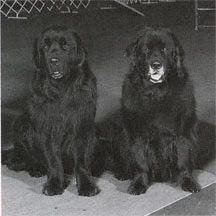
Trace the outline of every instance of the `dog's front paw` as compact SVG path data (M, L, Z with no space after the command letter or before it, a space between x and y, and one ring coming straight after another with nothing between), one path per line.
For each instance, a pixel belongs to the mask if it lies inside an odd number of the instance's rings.
M132 177L130 175L123 172L116 172L114 175L117 179L122 181L130 179Z
M28 172L30 176L38 178L46 175L46 170L45 169L41 169L37 168L39 169L34 169L28 170Z
M127 191L128 191L129 194L135 195L139 195L145 193L147 189L147 186L145 184L135 181L137 182L132 182Z
M11 161L6 164L6 165L8 168L9 169L16 171L21 171L26 170L26 163L25 162L21 162L19 163L15 161Z
M199 184L195 182L196 181L191 178L186 177L185 179L184 177L182 184L181 183L181 188L185 191L187 191L193 193L199 192L201 189Z
M88 185L83 185L78 191L79 195L84 196L93 196L97 195L100 191L100 189L93 183L92 183Z
M60 195L64 192L64 185L62 185L58 182L60 181L56 179L52 179L50 180L46 183L45 184L43 188L43 191L42 191L44 194L49 196Z

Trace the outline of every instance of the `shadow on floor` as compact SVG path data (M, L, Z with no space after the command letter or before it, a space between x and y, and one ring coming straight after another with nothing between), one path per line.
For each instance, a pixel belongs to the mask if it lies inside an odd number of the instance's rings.
M196 168L201 168L206 165L212 160L215 159L216 141L216 130L215 125L207 123L207 122L200 121L199 124L198 128L199 144L199 152L197 156L197 158L195 162L196 166Z

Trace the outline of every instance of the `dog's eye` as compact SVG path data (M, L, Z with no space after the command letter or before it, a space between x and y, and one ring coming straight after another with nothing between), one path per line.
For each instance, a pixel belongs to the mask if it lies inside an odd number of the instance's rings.
M44 41L43 45L43 49L45 49L45 50L49 48L51 44L51 43L50 39L47 39L47 37Z
M161 49L162 52L166 52L167 50L165 47Z
M67 50L67 44L63 44L65 45L62 45L62 48L65 50Z
M44 44L43 47L45 50L49 48L50 47L46 44Z
M63 49L66 50L68 48L68 44L66 40L65 39L61 39L60 43Z
M68 46L67 42L66 41L62 44L62 48L66 50Z
M147 53L151 51L150 50L149 48L145 48L145 52Z

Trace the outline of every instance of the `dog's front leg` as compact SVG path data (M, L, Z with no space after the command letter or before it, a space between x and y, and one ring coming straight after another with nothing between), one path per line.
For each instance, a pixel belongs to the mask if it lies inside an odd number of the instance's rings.
M51 156L53 157L48 159L49 161L47 179L48 179L44 186L43 191L44 194L49 196L58 195L62 194L64 190L64 172L61 160L60 159L58 156Z
M178 178L178 183L181 187L183 190L188 191L193 193L195 192L199 192L200 190L200 186L194 179L192 175L192 158L190 146L191 146L190 140L187 139L183 137L179 137L179 138L176 143L177 152L177 156L178 170L179 171Z
M93 180L90 171L90 166L89 168L91 157L93 156L92 153L93 153L92 150L94 143L93 139L90 137L89 136L87 141L86 139L82 140L78 139L76 144L77 152L75 160L75 171L77 186L79 195L84 196L93 196L99 193L100 191Z
M44 186L43 189L43 193L46 195L52 196L55 195L59 195L63 193L65 187L64 172L62 161L61 154L60 150L57 147L59 146L56 144L46 143L46 145L43 145L43 152L45 159L47 167L47 181Z
M138 136L132 144L134 146L132 146L135 159L135 166L134 166L136 169L135 173L136 173L132 182L128 189L128 193L132 194L137 195L144 193L145 193L150 183L148 166L146 157L144 153L144 140L141 138L139 137Z

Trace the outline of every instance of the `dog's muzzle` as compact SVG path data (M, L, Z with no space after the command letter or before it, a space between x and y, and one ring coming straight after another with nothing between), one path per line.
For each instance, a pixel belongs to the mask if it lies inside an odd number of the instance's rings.
M63 76L64 75L60 72L61 70L60 60L57 58L51 58L50 60L51 76L53 79L61 79Z
M149 71L148 75L150 79L151 82L154 83L162 83L163 81L164 71L164 67L160 62L156 61L154 62L149 65Z

